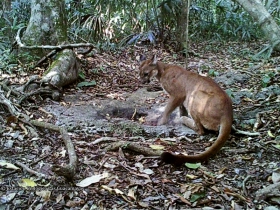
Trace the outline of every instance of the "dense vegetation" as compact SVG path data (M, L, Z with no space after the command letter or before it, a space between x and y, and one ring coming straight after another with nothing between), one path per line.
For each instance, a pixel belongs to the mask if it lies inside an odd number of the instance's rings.
M186 15L182 10L182 5L186 3L186 0L152 0L143 2L139 0L130 1L130 0L115 1L111 0L90 0L86 1L66 0L66 7L68 19L68 35L71 43L82 42L89 42L94 44L101 50L116 50L122 47L140 42L150 43L152 44L161 43L165 46L171 46L175 49L178 49L178 35L181 34L178 27L182 22L186 20ZM189 17L189 37L192 42L198 42L202 40L214 40L218 41L237 40L247 40L258 39L262 37L260 31L249 15L242 8L242 7L233 1L227 0L216 0L200 1L196 0L191 2ZM30 14L30 1L26 0L17 0L12 2L6 1L3 2L3 9L0 14L0 42L1 64L0 68L8 71L13 65L18 62L13 52L12 54L14 39L18 29L27 25ZM280 6L275 2L268 0L266 3L266 7L278 22Z

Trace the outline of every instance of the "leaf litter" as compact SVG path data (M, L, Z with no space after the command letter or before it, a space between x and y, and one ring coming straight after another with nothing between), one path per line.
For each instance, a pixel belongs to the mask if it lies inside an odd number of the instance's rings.
M145 157L141 154L124 150L104 152L103 148L112 141L99 141L92 145L98 139L111 137L121 141L130 134L74 132L70 133L79 159L78 170L72 182L55 175L50 168L55 164L60 165L64 163L67 158L65 147L57 133L42 129L37 137L33 137L17 122L12 119L7 118L7 122L1 135L1 176L0 207L34 209L140 209L186 209L197 208L214 209L218 208L227 209L261 209L272 207L279 207L279 172L280 138L279 81L280 57L275 56L267 61L257 61L250 59L248 48L253 55L258 49L258 44L232 43L218 47L213 44L202 43L191 46L195 51L199 52L200 56L190 57L188 68L203 75L209 75L214 78L224 78L219 84L233 96L235 120L234 124L238 129L253 132L260 132L259 136L252 137L233 133L223 149L217 155L201 165L191 165L176 167L169 165L163 165L157 158ZM145 50L129 48L120 52L95 54L91 56L81 57L85 78L84 83L75 84L65 89L65 94L82 93L88 94L88 98L76 98L82 102L87 102L91 97L112 98L116 100L127 100L122 94L133 92L140 88L146 88L139 81L137 69L139 64L137 58ZM208 134L204 139L187 137L188 141L184 141L179 137L171 136L175 141L161 141L161 137L157 137L157 141L130 140L158 150L163 149L187 153L198 152L211 145ZM30 117L55 124L56 118L42 109L44 103L55 103L44 99L24 108ZM184 58L171 51L167 51L161 48L149 48L149 56L156 52L159 58L165 62L184 65ZM48 175L51 180L36 176L21 168L15 161L22 161L35 171ZM167 100L167 95L159 92L162 98L151 98L147 103L161 103ZM25 79L12 75L9 80L23 83ZM25 180L28 190L20 184L21 180ZM266 186L271 186L271 193L267 193ZM61 100L61 106L69 106ZM159 84L154 80L150 86ZM26 80L30 75L25 75ZM233 82L229 81L234 78Z

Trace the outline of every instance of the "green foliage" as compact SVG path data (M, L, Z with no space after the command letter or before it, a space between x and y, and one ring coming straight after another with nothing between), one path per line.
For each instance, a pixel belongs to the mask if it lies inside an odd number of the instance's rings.
M270 72L264 75L263 76L261 81L262 87L266 87L270 85L268 84L270 84L272 79L274 78L275 74L274 72Z
M93 42L98 42L102 49L114 50L117 46L111 43L119 43L119 47L141 42L154 44L156 41L167 42L172 40L176 40L176 33L180 23L180 19L185 15L181 9L182 5L187 2L183 0L151 0L143 2L139 0L131 1L127 0L119 1L106 0L77 2L73 0L67 0L69 15L69 22L71 37L74 40ZM260 36L259 30L249 15L237 4L229 0L213 0L201 1L197 0L191 2L190 15L190 37L197 40L202 39L217 39L221 40L238 39L249 40ZM103 42L107 43L104 46Z
M100 51L114 51L124 46L138 44L154 44L159 41L168 45L178 42L178 28L182 24L181 20L186 20L185 11L181 10L187 1L185 0L150 0L146 1L138 0L124 0L120 1L110 0L90 0L86 1L66 0L66 12L68 23L68 35L71 43L84 42L94 43ZM230 0L193 0L191 3L190 14L189 37L195 41L210 39L226 41L236 39L249 40L261 37L261 32L250 16L243 9L240 5ZM7 49L11 49L12 44L17 31L20 27L27 25L30 14L30 0L13 0L11 6L10 10L0 10L0 52L2 56L0 59L2 68L10 64L15 62ZM267 9L274 17L279 24L280 22L280 6L279 1L268 0L264 2Z
M84 87L95 86L96 85L96 81L94 79L93 81L87 82L88 81L81 82L77 84L77 87Z
M208 71L208 75L211 76L215 77L219 75L219 72L215 71L214 69L211 69Z
M190 23L191 25L190 30L192 35L201 38L224 40L232 39L236 39L249 40L260 36L260 31L258 27L254 23L254 22L247 12L244 11L240 5L232 1L226 0L214 0L210 1L193 1L190 12Z
M30 9L30 1L28 0L20 0L18 1L13 1L10 6L11 6L11 9L9 10L0 11L0 52L1 56L0 57L0 69L3 70L8 73L12 71L17 65L18 59L18 55L14 54L15 50L11 51L12 47L12 43L14 42L14 38L19 28L23 27L28 20L29 19Z

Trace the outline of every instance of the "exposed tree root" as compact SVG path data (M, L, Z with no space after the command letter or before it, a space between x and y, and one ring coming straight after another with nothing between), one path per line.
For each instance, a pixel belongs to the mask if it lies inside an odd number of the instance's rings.
M36 120L33 120L29 122L38 127L45 128L55 131L60 132L61 135L65 145L66 145L67 150L69 157L69 164L65 166L54 165L52 169L53 171L59 175L66 177L68 180L72 180L76 172L77 166L77 157L74 146L66 130L66 129L63 128L49 123L44 122L40 122Z
M20 114L20 112L12 105L11 101L6 98L3 93L0 92L0 103L6 106L8 109L11 115L15 116L19 116Z
M250 132L244 131L237 129L232 125L232 129L238 134L246 135L247 136L258 136L261 134L258 132Z
M120 142L115 142L108 146L103 150L108 151L115 151L119 149L120 148L134 151L142 154L148 156L160 156L162 152L161 150L153 150L153 149L141 146L140 144L127 141L118 141Z

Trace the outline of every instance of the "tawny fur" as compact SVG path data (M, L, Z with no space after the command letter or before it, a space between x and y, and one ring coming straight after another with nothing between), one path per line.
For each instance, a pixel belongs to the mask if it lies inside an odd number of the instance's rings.
M204 135L204 129L219 131L219 134L217 139L209 149L197 155L178 155L168 152L163 152L161 156L162 161L176 165L180 165L186 162L201 162L206 160L217 153L222 147L230 135L233 117L232 102L230 98L220 86L210 78L201 76L196 73L188 71L180 66L167 64L158 61L155 55L152 59L144 60L139 67L140 71L140 77L143 83L149 83L152 77L156 77L164 89L170 96L168 103L161 118L158 123L159 126L167 123L169 116L174 110L176 107L180 107L180 112L182 116L182 122L188 127L196 131L200 135Z

